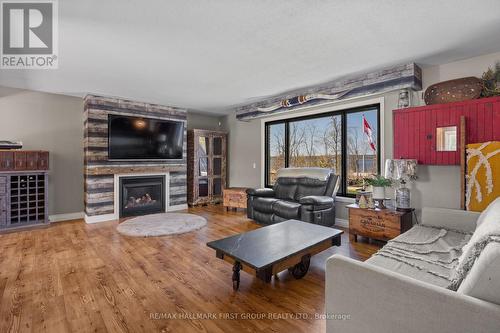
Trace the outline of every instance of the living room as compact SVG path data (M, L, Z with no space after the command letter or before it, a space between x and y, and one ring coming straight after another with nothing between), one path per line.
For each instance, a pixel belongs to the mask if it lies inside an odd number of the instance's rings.
M61 1L47 0L30 2L11 0L1 2L2 49L0 66L0 332L116 332L233 332L496 332L500 331L500 122L500 4L496 1L346 2L175 2Z

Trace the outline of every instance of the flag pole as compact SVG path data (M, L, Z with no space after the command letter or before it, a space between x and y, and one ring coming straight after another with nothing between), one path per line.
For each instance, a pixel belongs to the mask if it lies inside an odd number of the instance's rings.
M363 167L363 176L365 173L365 152L363 149L363 161L362 159ZM364 130L364 126L365 116L363 112L362 119L362 127Z

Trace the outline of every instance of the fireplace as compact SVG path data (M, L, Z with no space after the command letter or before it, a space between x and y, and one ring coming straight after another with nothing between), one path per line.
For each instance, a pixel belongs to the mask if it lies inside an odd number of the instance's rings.
M165 212L165 176L131 176L129 177L120 177L119 188L120 188L119 207L119 216L122 217L137 216L156 213Z

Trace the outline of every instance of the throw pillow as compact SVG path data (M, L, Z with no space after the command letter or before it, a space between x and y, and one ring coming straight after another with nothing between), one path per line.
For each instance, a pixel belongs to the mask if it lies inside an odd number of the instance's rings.
M452 281L448 289L457 290L461 283L465 278L484 248L492 241L497 241L500 236L500 197L493 201L482 213L478 220L481 220L468 243L462 248L462 253L452 275Z

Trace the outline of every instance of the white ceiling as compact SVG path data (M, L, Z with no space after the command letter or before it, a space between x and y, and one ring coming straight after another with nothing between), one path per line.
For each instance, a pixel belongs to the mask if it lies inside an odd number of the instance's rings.
M59 70L0 70L0 85L81 96L89 92L218 113L225 113L230 107L295 88L312 85L353 73L411 61L427 64L439 64L500 50L500 1L496 0L406 0L358 0L302 0L246 0L148 0L59 0Z

